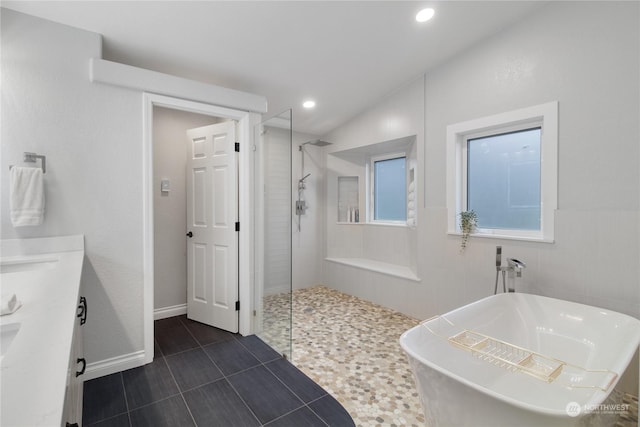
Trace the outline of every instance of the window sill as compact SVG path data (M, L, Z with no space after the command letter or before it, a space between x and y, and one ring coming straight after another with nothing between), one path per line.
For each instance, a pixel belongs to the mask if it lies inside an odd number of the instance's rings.
M331 258L329 257L324 260L344 265L375 272L387 275L417 282L421 281L409 267L400 265L362 258Z
M521 236L507 235L495 234L474 233L470 234L470 238L483 238L494 239L507 240L524 241L542 243L554 243L554 239L545 238L541 237ZM446 234L453 236L462 236L462 232L449 232Z
M337 225L363 225L380 227L381 226L385 227L406 228L412 227L415 228L415 226L409 226L408 224L404 223L389 223L369 222L336 222Z

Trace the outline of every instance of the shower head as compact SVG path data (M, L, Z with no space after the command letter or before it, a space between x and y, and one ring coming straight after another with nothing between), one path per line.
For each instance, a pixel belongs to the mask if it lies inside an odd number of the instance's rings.
M313 140L305 142L300 145L300 150L302 150L302 146L307 145L312 145L320 147L325 147L323 146L331 145L332 143L318 139L314 140Z
M310 173L307 174L302 178L298 181L301 183L305 181L303 180L305 180L312 174Z

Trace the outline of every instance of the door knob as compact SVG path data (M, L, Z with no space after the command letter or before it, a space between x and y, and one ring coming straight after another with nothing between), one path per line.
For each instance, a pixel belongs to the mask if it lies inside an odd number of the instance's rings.
M193 236L193 233L190 231L185 235L190 238L194 237Z

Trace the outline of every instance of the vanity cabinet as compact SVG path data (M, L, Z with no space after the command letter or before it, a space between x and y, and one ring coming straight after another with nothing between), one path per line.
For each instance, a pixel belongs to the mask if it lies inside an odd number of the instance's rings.
M10 324L16 332L9 346L3 345L3 354L0 360L1 369L0 384L2 395L0 402L0 426L50 427L55 426L82 425L82 375L75 376L84 370L82 331L86 321L86 300L81 298L81 279L84 256L84 236L77 235L44 238L0 240L0 278L3 294L14 294L22 303L22 308L0 319L4 332ZM3 344L7 341L3 333Z
M87 316L87 301L85 297L80 297L74 327L73 337L67 373L67 382L62 425L65 427L78 427L82 425L83 385L83 377L86 367L86 361L84 357L83 342L83 327L86 322Z

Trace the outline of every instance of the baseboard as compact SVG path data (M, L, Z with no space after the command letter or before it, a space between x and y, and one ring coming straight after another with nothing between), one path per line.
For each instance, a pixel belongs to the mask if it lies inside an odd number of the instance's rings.
M100 361L87 364L86 370L83 376L83 380L86 381L129 369L141 366L145 364L145 350L141 350L128 354L114 357Z
M185 304L181 304L155 309L154 310L154 320L157 320L175 316L182 315L187 313L187 307L186 302Z

